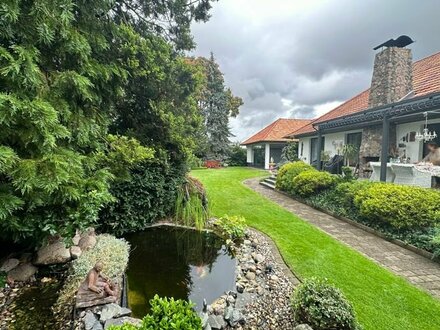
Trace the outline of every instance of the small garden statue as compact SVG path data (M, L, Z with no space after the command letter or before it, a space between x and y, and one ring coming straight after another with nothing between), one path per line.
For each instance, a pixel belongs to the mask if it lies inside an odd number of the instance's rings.
M102 262L97 262L93 268L89 272L86 278L86 282L89 290L94 292L100 294L104 291L109 296L114 296L117 294L112 290L114 290L114 286L110 279L106 277L101 273L103 268Z

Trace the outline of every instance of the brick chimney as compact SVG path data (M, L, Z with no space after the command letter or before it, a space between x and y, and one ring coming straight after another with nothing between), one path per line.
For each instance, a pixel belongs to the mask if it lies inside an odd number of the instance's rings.
M376 54L374 64L373 74L369 98L369 107L375 107L395 102L401 99L413 90L412 65L412 54L410 49L395 47L389 47Z

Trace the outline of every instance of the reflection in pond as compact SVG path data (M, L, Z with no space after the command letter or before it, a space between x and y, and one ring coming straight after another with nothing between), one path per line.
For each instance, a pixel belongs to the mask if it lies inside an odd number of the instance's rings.
M196 304L196 310L201 310L203 299L210 303L226 291L233 289L235 281L235 260L224 245L223 240L214 234L185 229L161 226L149 229L141 233L133 234L127 237L132 247L127 274L128 278L129 292L128 296L129 304L135 317L142 317L148 313L149 306L148 302L155 294L180 299L190 300Z

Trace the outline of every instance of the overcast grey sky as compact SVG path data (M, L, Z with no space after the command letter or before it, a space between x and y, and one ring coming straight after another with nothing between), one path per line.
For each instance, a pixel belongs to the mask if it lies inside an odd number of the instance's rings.
M242 141L277 118L312 118L330 110L342 102L369 87L374 56L373 46L406 33L417 42L411 46L415 60L440 51L440 20L438 16L440 11L440 0L332 0L221 0L214 5L210 22L192 25L197 47L194 55L207 57L212 50L223 72L227 84L237 96L242 97L245 103L239 116L230 123L235 136L232 141Z

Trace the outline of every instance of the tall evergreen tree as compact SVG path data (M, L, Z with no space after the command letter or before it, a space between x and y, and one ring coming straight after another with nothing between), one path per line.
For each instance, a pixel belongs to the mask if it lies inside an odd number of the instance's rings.
M223 75L215 59L212 52L209 59L203 58L198 58L196 62L204 68L205 78L205 83L199 101L199 106L204 119L206 139L206 156L222 159L227 156L230 142L229 138L232 136L229 125L229 118L237 116L239 112L239 108L243 103L242 99L233 95L231 90L225 87Z

